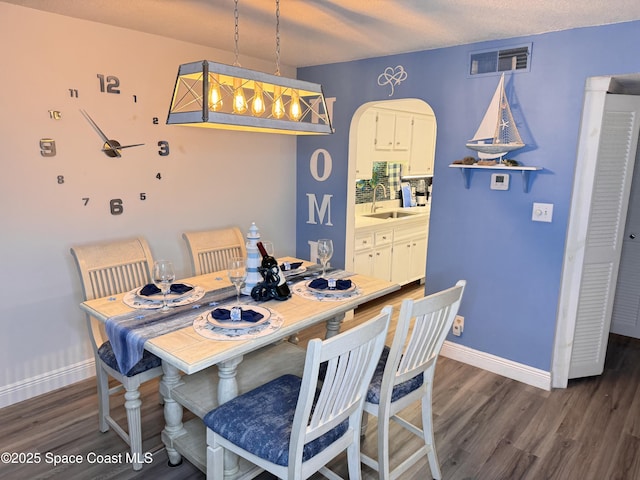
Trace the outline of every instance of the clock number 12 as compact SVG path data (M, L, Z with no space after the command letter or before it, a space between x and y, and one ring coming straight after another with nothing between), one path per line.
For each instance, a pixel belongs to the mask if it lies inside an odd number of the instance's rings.
M103 93L121 94L119 89L120 83L118 77L110 75L106 76L102 74L97 74L97 77L100 81L100 91Z

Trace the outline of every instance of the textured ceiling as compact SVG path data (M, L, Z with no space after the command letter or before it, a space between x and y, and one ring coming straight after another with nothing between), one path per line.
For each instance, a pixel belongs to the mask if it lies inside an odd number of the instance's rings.
M635 0L311 0L280 0L280 47L282 64L292 66L308 66L380 56L560 30L586 26L623 22L640 19L640 1ZM154 34L234 52L234 2L230 0L4 0L10 3ZM275 61L275 0L239 0L239 61L244 55Z

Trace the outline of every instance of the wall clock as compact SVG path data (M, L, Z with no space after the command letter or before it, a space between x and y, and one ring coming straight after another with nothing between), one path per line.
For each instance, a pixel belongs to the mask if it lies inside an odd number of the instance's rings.
M86 207L92 206L96 202L106 202L102 210L114 215L121 215L127 211L127 203L133 200L146 202L150 195L144 187L138 187L138 191L131 193L125 198L121 193L123 184L131 184L136 181L131 177L133 170L129 161L145 162L146 176L160 182L165 179L162 170L163 164L154 160L169 156L171 152L169 141L160 137L154 130L159 128L160 122L158 117L144 115L139 96L123 86L118 76L98 73L93 78L94 84L87 83L84 89L68 88L63 109L55 108L48 110L49 119L56 123L55 136L40 137L38 148L41 157L59 160L60 171L56 172L54 181L61 186L82 181L80 175L67 174L69 167L65 160L77 165L82 164L85 170L93 170L98 176L105 168L123 174L112 197L107 199L94 198L86 191L76 199ZM94 187L104 178L95 178L91 180ZM91 185L82 185L86 190L90 190ZM108 188L100 183L101 189Z

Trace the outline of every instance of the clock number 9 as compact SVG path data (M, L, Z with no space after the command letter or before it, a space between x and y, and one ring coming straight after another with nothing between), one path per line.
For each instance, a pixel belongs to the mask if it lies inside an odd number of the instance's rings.
M113 215L121 215L124 211L122 199L113 199L111 200L110 201L110 213Z
M105 77L103 74L97 74L97 77L100 81L100 92L105 93L120 94L119 86L120 84L118 77L110 75Z
M56 147L55 140L48 138L41 138L40 141L40 154L44 157L52 157L56 155ZM168 145L167 150L168 152Z

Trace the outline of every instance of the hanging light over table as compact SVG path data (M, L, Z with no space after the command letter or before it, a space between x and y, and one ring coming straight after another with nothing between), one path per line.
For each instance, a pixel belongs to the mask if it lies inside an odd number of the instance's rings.
M233 66L204 60L180 65L171 103L167 124L174 124L224 129L304 135L309 134L329 134L333 132L321 85L280 76L279 67L279 0L276 0L276 75L242 68L238 62L238 13L236 0L235 5L235 46L236 60Z

